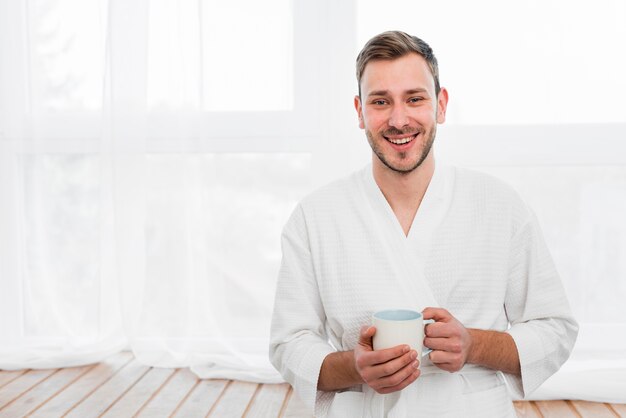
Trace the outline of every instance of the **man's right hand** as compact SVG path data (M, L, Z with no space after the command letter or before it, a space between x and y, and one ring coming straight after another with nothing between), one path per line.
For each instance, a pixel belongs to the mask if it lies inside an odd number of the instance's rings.
M365 383L374 389L377 393L384 394L399 391L415 381L420 376L419 363L416 352L406 345L402 345L382 350L373 350L372 338L376 331L375 327L363 326L361 330L358 343L354 350L355 368Z

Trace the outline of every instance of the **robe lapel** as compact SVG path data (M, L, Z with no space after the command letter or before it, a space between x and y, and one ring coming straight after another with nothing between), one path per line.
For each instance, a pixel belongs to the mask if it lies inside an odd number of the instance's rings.
M440 199L444 192L443 181L440 177L437 168L414 220L408 237L406 237L393 211L375 182L370 164L362 172L361 178L362 188L368 203L367 208L372 227L381 242L382 250L387 252L391 264L395 273L394 278L413 304L412 309L421 310L428 306L439 306L424 275L424 262L430 247L433 231L441 221L446 212L441 210L445 205L444 199Z
M433 238L436 231L444 220L452 201L451 193L454 176L450 168L437 166L435 172L413 222L406 241L407 250L410 254L409 260L414 264L414 268L420 269L424 275L424 268L429 254L431 250Z

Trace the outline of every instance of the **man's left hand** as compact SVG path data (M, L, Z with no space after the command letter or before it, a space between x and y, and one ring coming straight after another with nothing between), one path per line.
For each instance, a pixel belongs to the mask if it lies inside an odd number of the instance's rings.
M431 362L438 367L449 372L454 372L458 371L463 367L467 360L472 346L472 339L468 330L453 316L446 310L442 308L432 308L428 307L422 311L424 319L434 319L436 322L426 325L425 332L424 345L433 350L429 355Z

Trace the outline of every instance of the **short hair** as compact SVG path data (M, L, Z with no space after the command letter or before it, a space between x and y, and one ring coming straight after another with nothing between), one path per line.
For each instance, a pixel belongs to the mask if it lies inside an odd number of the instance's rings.
M437 60L431 47L421 39L401 31L386 31L370 39L365 45L358 55L356 61L356 74L359 92L359 96L361 96L361 89L360 84L362 76L366 66L370 61L379 60L393 60L404 56L410 53L417 53L425 59L428 65L434 79L436 96L440 90L438 65Z

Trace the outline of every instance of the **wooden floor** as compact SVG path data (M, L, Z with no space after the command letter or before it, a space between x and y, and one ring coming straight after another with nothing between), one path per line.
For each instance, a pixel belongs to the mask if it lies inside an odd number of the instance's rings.
M0 371L0 418L35 417L74 417L78 418L101 417L123 418L128 417L261 417L266 418L283 417L300 418L309 416L288 384L273 385L223 380L200 380L187 369L168 369L147 367L139 364L128 351L111 357L99 364L72 368L42 370ZM519 417L626 417L626 404L608 404L577 401L551 401L547 402L516 402L515 406Z

